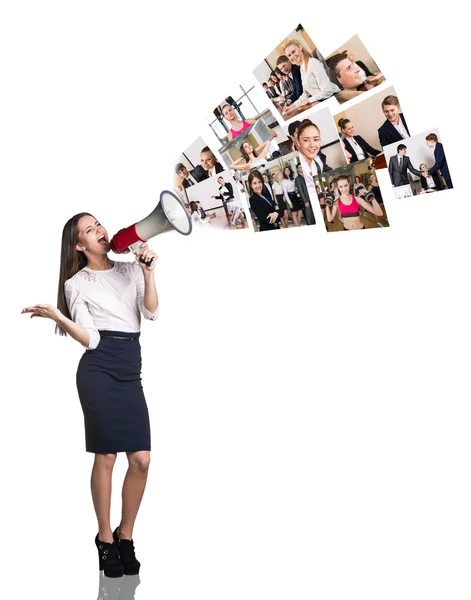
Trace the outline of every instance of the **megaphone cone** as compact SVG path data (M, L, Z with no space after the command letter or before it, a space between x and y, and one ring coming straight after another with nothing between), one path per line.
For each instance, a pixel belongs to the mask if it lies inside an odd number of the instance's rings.
M139 252L143 242L147 241L153 237L170 230L175 230L183 235L189 235L192 230L192 222L181 200L173 193L165 189L160 195L159 201L153 211L144 219L132 225L117 232L112 238L110 242L110 247L112 251L118 254L124 253L130 250L135 253Z

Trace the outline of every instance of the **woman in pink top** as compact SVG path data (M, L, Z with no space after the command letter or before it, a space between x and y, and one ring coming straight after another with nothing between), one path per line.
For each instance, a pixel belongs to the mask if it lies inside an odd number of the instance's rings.
M337 185L340 195L334 202L331 208L327 203L325 207L328 222L332 222L338 212L343 222L344 230L353 230L365 228L360 216L360 206L367 211L372 213L377 216L382 216L383 212L375 198L371 203L367 202L360 196L354 196L350 191L350 178L346 176L339 176L337 179Z
M256 119L250 118L246 120L242 120L238 119L233 107L227 104L222 107L221 111L223 116L229 123L231 127L227 137L230 142L257 121ZM276 132L271 129L273 137L277 136Z

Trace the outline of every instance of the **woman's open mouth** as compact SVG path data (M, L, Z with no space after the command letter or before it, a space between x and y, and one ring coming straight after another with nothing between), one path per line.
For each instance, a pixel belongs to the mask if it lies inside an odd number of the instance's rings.
M106 239L105 235L103 235L99 238L98 239L98 243L102 245L102 246L106 246L108 243Z

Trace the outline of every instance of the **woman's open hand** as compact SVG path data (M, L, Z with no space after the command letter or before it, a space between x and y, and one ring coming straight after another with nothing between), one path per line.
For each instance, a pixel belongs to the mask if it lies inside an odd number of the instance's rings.
M47 304L36 304L36 305L29 307L24 308L21 312L23 314L27 313L31 313L31 318L35 317L39 317L48 318L56 322L62 315L62 314L57 307Z

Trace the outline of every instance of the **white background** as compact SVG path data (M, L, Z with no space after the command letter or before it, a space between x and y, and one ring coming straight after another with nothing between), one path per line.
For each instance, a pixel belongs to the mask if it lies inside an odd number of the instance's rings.
M377 4L367 11L342 1L327 9L303 1L291 6L241 1L237 3L168 3L80 2L2 3L0 32L1 68L1 183L3 247L2 338L2 549L3 597L97 598L96 524L88 487L93 456L85 453L82 415L75 386L75 372L82 350L76 342L53 335L53 323L20 315L22 307L38 302L55 302L62 226L77 211L92 211L112 233L148 215L162 189L170 185L175 157L205 130L208 111L300 22L325 56L357 33L397 91L412 134L439 127L455 190L395 201L386 172L379 174L391 227L329 236L320 225L256 235L249 229L187 239L170 232L151 242L159 256L156 272L161 306L159 321L143 323L143 381L152 421L153 451L149 481L134 535L142 570L136 600L213 599L465 599L470 595L471 526L469 368L470 311L468 154L463 139L467 109L467 17L457 2L401 5ZM118 457L113 492L113 526L118 523L120 486L126 458ZM234 51L222 50L222 38Z

